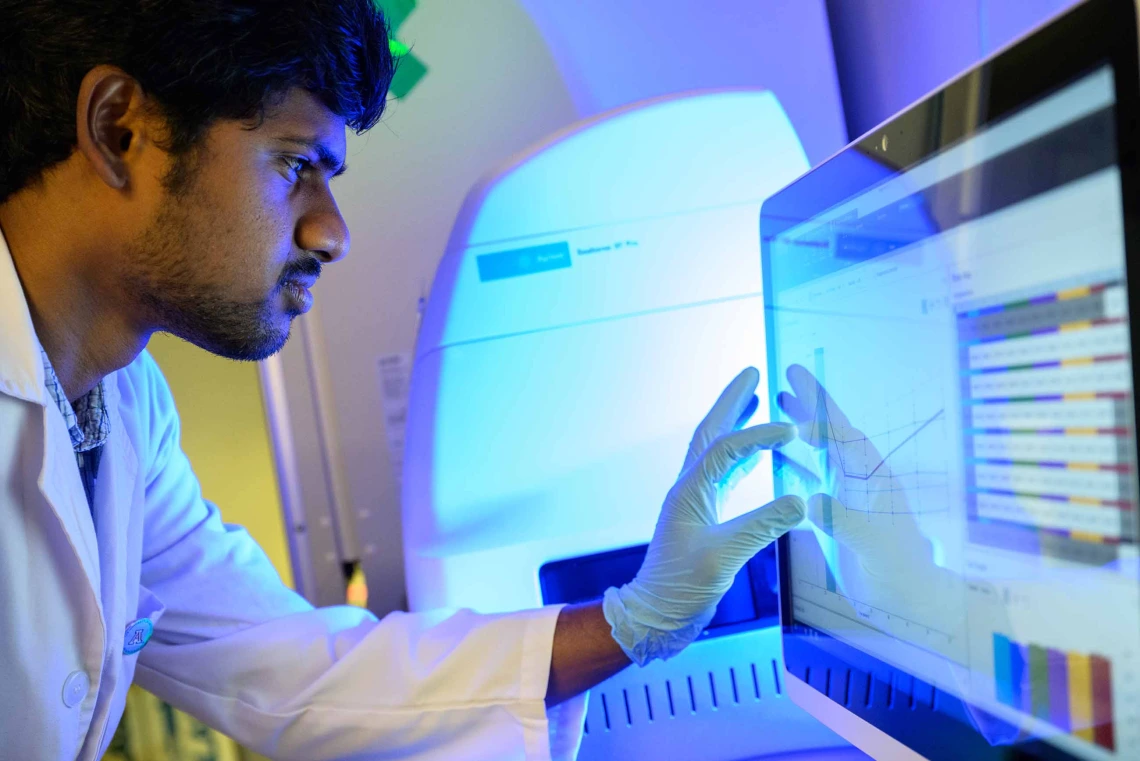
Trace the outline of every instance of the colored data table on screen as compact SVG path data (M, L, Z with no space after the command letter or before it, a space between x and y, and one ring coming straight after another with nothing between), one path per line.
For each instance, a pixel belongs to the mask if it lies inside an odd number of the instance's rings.
M1049 723L1060 730L1110 750L1115 750L1115 735L1112 696L1112 670L1110 661L1102 656L1063 651L1034 644L1024 645L995 632L993 636L996 695L1000 702Z
M1140 536L1136 512L1130 342L1124 282L1110 281L961 312L957 315L968 507L972 542L1099 565L1114 559L1120 546L1135 545Z

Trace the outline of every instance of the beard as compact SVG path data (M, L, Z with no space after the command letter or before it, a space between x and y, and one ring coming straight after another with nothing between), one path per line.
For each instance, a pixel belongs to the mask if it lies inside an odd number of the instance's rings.
M211 225L207 216L202 213L203 204L195 204L192 193L171 194L142 234L130 245L127 260L131 271L123 278L125 287L140 301L150 323L211 353L233 360L260 361L278 352L288 340L293 315L273 306L279 302L284 282L292 275L311 272L313 266L321 267L315 260L295 265L285 271L273 289L260 300L238 300L232 294L233 288L211 280L200 255L218 238L209 230L226 229L222 224Z

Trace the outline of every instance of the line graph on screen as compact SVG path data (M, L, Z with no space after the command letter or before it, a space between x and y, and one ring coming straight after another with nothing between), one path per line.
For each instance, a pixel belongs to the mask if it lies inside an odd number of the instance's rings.
M848 510L870 514L929 514L949 511L949 479L945 406L940 385L936 383L916 383L911 390L861 405L865 413L856 417L848 410L849 424L841 412L834 421L821 394L817 403L815 418L819 439L819 470L830 491ZM883 427L868 435L857 428L858 420L877 421ZM818 377L823 375L822 357L817 355L816 370Z
M944 408L930 415L868 436L850 428L836 429L829 419L824 421L822 443L826 441L828 454L824 465L824 482L833 486L835 496L850 510L871 513L931 513L947 511L949 475L945 460Z
M850 472L844 464L842 448L838 453L839 464L845 478L867 481L873 478L892 456L918 435L926 428L944 415L944 409L940 409L931 417L920 424L898 444L879 460L866 475ZM866 435L852 439L842 440L835 440L839 445L866 444L870 440ZM891 477L885 473L884 477ZM889 435L889 431L884 434Z

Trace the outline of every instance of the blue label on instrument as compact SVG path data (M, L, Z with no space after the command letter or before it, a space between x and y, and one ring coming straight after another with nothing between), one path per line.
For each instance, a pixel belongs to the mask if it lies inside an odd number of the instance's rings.
M571 267L571 257L568 242L560 242L480 255L476 259L481 283Z

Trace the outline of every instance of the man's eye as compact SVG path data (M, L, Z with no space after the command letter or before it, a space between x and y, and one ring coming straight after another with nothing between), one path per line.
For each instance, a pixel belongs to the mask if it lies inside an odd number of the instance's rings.
M292 156L288 156L283 158L287 167L294 175L294 180L299 180L313 168L312 163L303 157Z

